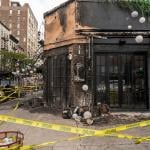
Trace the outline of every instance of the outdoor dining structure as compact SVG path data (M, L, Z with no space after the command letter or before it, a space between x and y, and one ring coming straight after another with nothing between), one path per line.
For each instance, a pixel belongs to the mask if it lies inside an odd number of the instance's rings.
M149 17L147 11L143 6L144 1L140 1L138 7L134 7L137 3L130 2L98 0L70 0L65 3L49 11L44 14L45 24L45 44L44 48L45 58L44 72L45 86L44 94L47 103L50 107L63 109L67 107L86 106L86 105L94 107L99 103L104 103L109 105L111 109L126 110L148 110L150 107L150 22L148 18ZM142 13L140 8L141 4L143 9Z

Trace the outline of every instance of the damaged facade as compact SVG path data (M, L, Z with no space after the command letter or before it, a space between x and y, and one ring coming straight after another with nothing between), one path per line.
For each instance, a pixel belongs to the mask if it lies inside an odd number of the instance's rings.
M135 109L141 110L142 109L149 109L150 103L150 50L150 24L147 20L144 24L139 23L137 18L132 18L130 10L120 8L117 3L113 3L105 1L101 2L100 0L71 0L44 14L45 22L45 47L44 47L46 59L45 64L45 96L47 104L52 107L61 108L80 106L87 105L96 106L98 102L107 103L111 108L126 109L132 110ZM144 39L142 43L136 43L135 38L138 35L143 35ZM88 85L88 89L85 93L82 88L84 84ZM127 25L132 25L133 29L129 30Z

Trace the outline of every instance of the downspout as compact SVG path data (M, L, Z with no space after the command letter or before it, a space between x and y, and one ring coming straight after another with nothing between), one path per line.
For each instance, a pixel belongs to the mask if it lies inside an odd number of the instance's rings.
M93 111L94 103L94 45L93 40L94 42L93 35L91 35L91 90L92 94L91 98L92 96L91 103L91 111Z
M91 112L93 110L94 102L94 84L93 86L94 82L94 49L93 45L94 47L93 40L93 35L89 34L88 37L88 59L89 59L91 63L90 62L90 66L88 70L89 71L91 72L91 98L89 106Z

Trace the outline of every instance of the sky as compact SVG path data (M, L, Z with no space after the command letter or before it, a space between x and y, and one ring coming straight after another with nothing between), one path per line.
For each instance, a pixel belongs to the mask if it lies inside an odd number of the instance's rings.
M32 10L34 14L38 21L39 27L40 29L41 24L42 26L43 18L43 13L45 13L45 12L50 10L64 2L68 0L11 0L13 1L17 1L21 3L21 4L28 3L29 3Z

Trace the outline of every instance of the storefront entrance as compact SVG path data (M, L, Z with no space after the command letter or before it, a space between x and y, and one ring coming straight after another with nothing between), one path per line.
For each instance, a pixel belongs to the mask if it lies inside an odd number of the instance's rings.
M96 80L95 85L95 102L103 102L109 104L111 108L124 108L139 109L143 109L147 108L148 104L147 91L147 77L146 62L147 58L145 53L96 53L95 74Z

